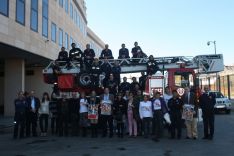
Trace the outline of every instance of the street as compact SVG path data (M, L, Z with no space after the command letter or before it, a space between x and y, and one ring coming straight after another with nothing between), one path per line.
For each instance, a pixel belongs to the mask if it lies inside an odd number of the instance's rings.
M100 156L98 155L107 156L109 155L114 156L125 156L129 155L142 156L146 155L149 156L205 156L209 155L216 156L233 156L234 154L232 150L234 146L234 133L233 129L234 125L234 112L230 115L222 114L217 114L215 120L215 133L213 141L207 140L202 140L203 134L203 128L202 123L199 123L198 130L199 128L199 139L195 140L189 140L185 139L185 129L183 129L183 135L181 140L172 140L168 139L167 135L159 142L155 142L150 139L146 139L142 137L134 138L130 138L126 137L122 139L116 137L112 138L94 138L86 137L88 138L76 137L63 137L51 136L45 137L29 138L13 140L12 137L11 130L1 131L0 138L0 155L3 156L49 156L53 155L58 156L76 156L74 155L83 156ZM165 132L167 134L166 129Z

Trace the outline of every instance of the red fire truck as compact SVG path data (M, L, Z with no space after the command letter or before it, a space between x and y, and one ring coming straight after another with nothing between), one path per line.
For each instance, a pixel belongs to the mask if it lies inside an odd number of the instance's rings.
M147 78L146 83L146 88L145 93L151 94L153 90L157 90L163 93L165 86L175 89L182 88L186 86L194 86L195 88L199 87L197 78L199 77L199 74L209 73L213 73L221 71L224 69L223 58L223 54L217 54L213 55L200 55L193 57L178 56L170 57L159 57L154 59L158 64L159 68L161 72L157 72L156 74L152 76ZM60 72L56 73L53 68L55 61L52 61L43 71L44 79L45 83L52 84L57 84L59 91L64 92L78 92L82 91L89 92L94 89L99 93L103 92L102 91L102 87L99 86L95 87L89 85L92 83L91 75L90 71L81 71L80 65L75 62L70 63L71 67L67 70L66 64L59 66ZM146 72L147 66L148 58L140 58L138 59L112 59L108 60L109 65L113 67L115 61L119 61L121 68L121 73L129 73ZM99 77L100 81L105 77L101 74ZM100 64L104 64L104 61L100 59Z

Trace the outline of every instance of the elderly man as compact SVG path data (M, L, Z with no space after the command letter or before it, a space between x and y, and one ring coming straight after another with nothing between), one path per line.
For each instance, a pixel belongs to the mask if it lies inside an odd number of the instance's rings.
M185 92L182 97L182 99L184 103L184 112L183 112L186 126L187 130L187 135L186 139L192 139L196 140L198 136L197 133L197 119L198 107L196 103L196 101L195 94L192 92L190 92L190 88L189 87L185 87Z

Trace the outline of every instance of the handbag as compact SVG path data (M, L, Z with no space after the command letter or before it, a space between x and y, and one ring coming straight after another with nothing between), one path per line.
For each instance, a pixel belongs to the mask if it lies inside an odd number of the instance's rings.
M170 125L171 124L171 120L170 119L169 113L165 113L164 116L163 116L166 122L166 123Z

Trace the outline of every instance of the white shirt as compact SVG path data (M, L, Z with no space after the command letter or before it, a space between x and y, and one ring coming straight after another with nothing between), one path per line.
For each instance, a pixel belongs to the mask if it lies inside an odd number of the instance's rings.
M163 96L164 99L167 107L169 110L168 106L168 102L172 97L173 96L165 93Z
M148 101L144 102L146 101L141 101L139 106L139 110L140 118L142 119L146 117L152 117L153 116L152 109L152 105L151 101Z
M86 99L80 99L80 108L79 112L82 113L88 112L88 105L86 104L88 104Z
M49 101L45 101L41 103L39 110L39 114L49 114Z
M154 106L154 110L161 110L161 103L159 99L155 99L157 100L154 100L153 105Z

